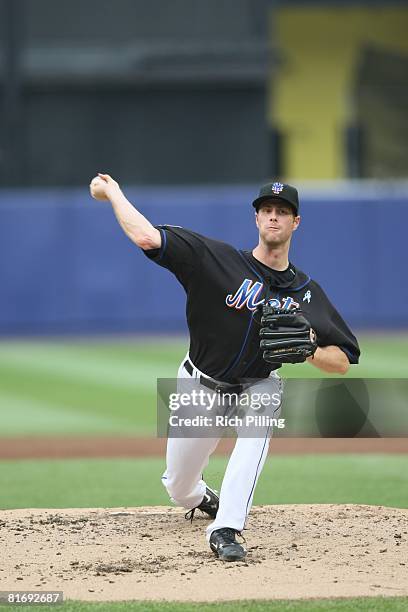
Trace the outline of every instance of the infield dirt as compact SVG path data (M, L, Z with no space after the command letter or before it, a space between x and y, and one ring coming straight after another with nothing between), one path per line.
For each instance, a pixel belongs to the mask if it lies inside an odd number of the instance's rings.
M190 524L180 509L161 507L105 509L23 510L5 510L0 512L0 547L2 554L0 573L0 590L63 590L66 598L84 600L159 600L206 601L244 599L292 599L318 597L393 596L408 595L408 510L356 505L284 505L254 507L244 534L248 551L246 561L237 563L222 563L209 550L204 533L208 521L202 516Z

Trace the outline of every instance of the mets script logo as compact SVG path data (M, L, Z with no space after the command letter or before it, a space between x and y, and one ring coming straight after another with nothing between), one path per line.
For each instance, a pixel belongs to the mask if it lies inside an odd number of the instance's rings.
M264 285L260 282L255 282L250 279L245 279L235 293L227 295L225 302L228 307L240 310L246 306L248 310L253 311L264 302L264 299L259 299ZM289 310L291 308L298 308L299 304L291 297L284 297L280 299L276 298L268 300L271 306L272 306Z

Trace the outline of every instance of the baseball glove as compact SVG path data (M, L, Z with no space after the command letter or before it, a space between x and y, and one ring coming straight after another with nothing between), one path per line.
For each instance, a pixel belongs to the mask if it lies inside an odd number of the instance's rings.
M269 363L297 363L304 362L307 357L313 356L317 348L316 335L309 322L302 312L298 309L291 310L289 311L272 307L267 304L262 306L262 310L260 336L260 347L263 352L263 359Z

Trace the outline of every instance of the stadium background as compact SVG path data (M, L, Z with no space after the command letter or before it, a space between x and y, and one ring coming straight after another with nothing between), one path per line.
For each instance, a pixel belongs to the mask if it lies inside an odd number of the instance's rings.
M183 292L171 275L150 263L122 234L108 206L90 200L87 184L98 171L107 171L120 181L130 199L155 223L178 224L249 249L256 237L250 203L263 180L279 177L300 187L302 226L294 238L292 260L321 283L361 340L362 361L348 376L406 378L408 367L408 293L404 272L408 213L407 148L408 5L404 2L284 2L237 0L194 2L72 0L68 5L46 0L1 0L0 5L2 127L0 141L0 290L0 508L152 505L169 503L159 480L165 462L155 436L155 378L173 376L187 349ZM254 503L363 503L407 507L407 461L405 441L387 455L377 446L326 444L326 454L281 451L268 461ZM220 454L210 464L207 477L218 486L227 460ZM305 377L317 375L308 365L286 369L285 376Z

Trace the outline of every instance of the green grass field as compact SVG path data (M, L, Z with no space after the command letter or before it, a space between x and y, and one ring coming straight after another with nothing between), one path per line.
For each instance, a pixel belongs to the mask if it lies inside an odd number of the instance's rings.
M4 461L0 463L0 508L53 507L106 507L152 505L168 505L169 501L160 480L164 467L164 458L143 459L70 460ZM330 503L352 503L408 507L408 455L327 455L308 455L304 456L276 456L269 459L261 475L255 494L255 504ZM213 457L206 471L206 478L215 488L219 488L227 460L222 457Z
M69 434L76 435L155 435L156 419L156 378L175 378L179 364L187 349L187 340L149 340L137 338L133 340L110 342L0 342L0 436ZM395 378L408 376L408 336L396 335L391 337L379 336L364 336L360 338L362 353L361 365L350 368L349 377ZM282 367L282 375L286 377L321 377L322 373L308 364Z
M0 438L30 435L154 435L156 424L156 377L174 377L187 348L185 340L148 340L136 338L124 341L38 342L24 341L0 343ZM153 505L168 505L168 499L160 481L165 458L148 459L0 461L0 508L51 507L99 507ZM256 491L255 504L313 503L353 503L408 507L408 456L360 455L273 457L267 462ZM348 600L241 602L207 605L135 602L92 604L68 601L62 608L65 612L148 610L155 612L192 611L275 611L365 610L408 610L408 598L364 598ZM408 336L361 336L362 359L360 366L352 368L349 377L405 378L408 373ZM207 481L219 488L227 459L214 456L206 473ZM285 367L281 374L288 377L320 377L321 373L307 365ZM9 610L10 606L1 606L0 610Z
M69 601L59 606L25 606L21 609L39 609L44 612L56 612L60 610L64 612L191 612L270 612L353 612L406 612L408 603L408 598L371 598L363 598L298 601L238 601L212 604L139 602L93 603ZM17 608L14 606L2 606L0 610L10 612Z

